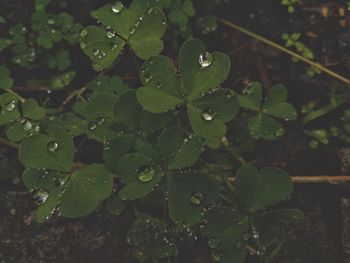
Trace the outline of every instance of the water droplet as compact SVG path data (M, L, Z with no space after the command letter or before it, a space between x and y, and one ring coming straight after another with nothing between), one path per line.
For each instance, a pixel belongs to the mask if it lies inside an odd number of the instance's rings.
M49 18L47 22L49 22L47 23L51 25L55 24L55 19L51 18L50 19Z
M107 38L111 39L111 38L115 37L115 32L114 31L110 29L111 30L107 30L106 34Z
M24 124L23 130L26 131L30 131L31 130L33 126L31 122L30 121L26 121Z
M112 8L112 12L117 13L119 13L123 10L124 6L122 2L121 1L117 1L113 6L112 4L111 10Z
M141 182L146 183L152 181L155 175L155 172L151 167L147 166L142 166L142 167L138 169L138 178Z
M93 55L96 56L98 55L100 51L97 49L93 49Z
M84 29L80 32L80 36L83 38L87 36L88 35L88 31L85 29Z
M218 239L214 237L214 238L209 239L208 244L208 246L212 249L213 249L217 248L220 241L220 239Z
M88 124L88 128L91 130L95 130L97 128L97 124L95 122L91 122Z
M284 130L282 128L277 130L276 129L275 135L278 137L282 136L284 134Z
M5 109L6 111L11 112L16 108L16 102L15 101L11 101L11 102L6 104Z
M161 88L162 85L161 82L157 82L156 85L156 86L158 89Z
M46 202L49 197L49 196L48 192L41 190L39 190L39 192L38 190L34 196L34 199L37 204L40 205Z
M204 198L203 194L200 192L195 192L191 194L190 198L190 202L195 205L200 205Z
M98 117L96 120L96 121L98 125L102 125L104 123L105 119L102 117Z
M40 132L40 127L41 126L37 125L34 127L34 131L38 133Z
M220 253L216 252L213 252L212 255L212 257L215 262L219 262L221 260L221 256Z
M209 121L213 120L215 114L211 109L207 109L203 111L202 116L204 120Z
M84 49L87 47L87 44L83 42L81 42L80 45L81 48Z
M58 148L58 143L54 141L52 141L48 143L47 146L48 150L51 152L53 152L57 150Z
M212 53L207 52L203 52L199 57L199 61L198 61L201 67L204 68L208 67L212 64L213 58L211 54Z

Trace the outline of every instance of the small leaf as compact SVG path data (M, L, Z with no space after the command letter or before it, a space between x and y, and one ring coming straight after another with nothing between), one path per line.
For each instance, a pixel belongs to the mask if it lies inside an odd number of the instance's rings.
M167 185L169 202L168 200L169 210L169 214L173 221L178 224L191 226L199 222L202 218L202 210L204 206L213 202L218 198L219 192L218 186L214 180L207 176L201 174L185 173L181 173L179 174L174 174L168 178Z
M36 100L32 99L26 99L26 100L23 104L22 108L23 112L23 117L34 120L41 120L45 115L45 109L39 106L38 102Z
M197 161L201 153L201 142L197 136L188 133L183 129L174 127L166 130L161 134L158 141L158 145L162 155L169 169L177 169L191 166L193 164Z
M180 82L177 76L175 67L174 66L170 59L164 56L155 56L146 61L142 68L142 79L144 87L137 89L137 98L141 105L148 111L156 113L165 112L169 110L173 110L179 104L183 103L183 97L180 91Z
M0 89L9 89L13 86L14 80L11 78L10 73L10 72L6 66L2 65L0 65Z
M179 57L179 64L185 92L190 100L193 100L199 97L202 93L206 93L211 90L217 88L227 77L230 71L231 64L228 56L220 52L208 53L203 43L198 39L188 39L183 45L180 50ZM208 56L206 64L200 65L201 56Z
M49 169L66 172L70 170L73 161L74 153L74 144L72 138L65 129L59 126L55 125L50 125L48 128L48 135L40 134L34 135L25 139L21 144L19 150L19 158L22 163L26 166L30 168Z
M7 92L0 95L0 105L1 109L0 120L0 125L3 125L11 122L20 117L20 113L18 109L18 100L19 100L18 96L12 93Z
M118 163L117 168L117 172L121 181L126 185L120 190L119 195L122 200L134 200L143 197L152 191L160 181L163 174L156 165L143 155L138 153L132 153L124 156Z
M92 164L80 170L78 170L71 174L65 190L61 199L59 208L62 216L72 218L84 216L92 212L97 208L101 201L109 197L112 192L113 184L113 178L111 174L103 165L97 164Z
M55 90L62 89L69 85L75 77L76 73L75 71L69 71L55 75L51 78L49 86L50 86L50 88Z
M282 125L278 122L272 118L262 113L260 113L257 115L249 119L248 127L249 131L253 138L257 140L261 139L268 140L275 140L282 136L284 133L284 129Z
M289 175L281 169L275 168L264 168L259 172L253 165L245 165L238 170L236 176L236 190L239 197L249 211L257 211L278 203L289 197L293 191L293 183Z
M259 111L261 107L262 98L262 88L261 84L257 82L253 82L248 85L243 91L244 95L240 95L239 98L240 106L244 108L247 108L252 110Z

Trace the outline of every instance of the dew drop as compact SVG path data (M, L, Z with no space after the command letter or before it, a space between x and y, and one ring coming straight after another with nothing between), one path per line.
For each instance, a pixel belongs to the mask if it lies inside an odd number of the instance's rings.
M114 36L115 38L115 32L111 30L108 30L106 33L107 38L112 39Z
M102 125L105 121L106 120L102 117L98 117L96 120L96 121L98 125Z
M59 146L57 142L53 141L52 141L48 143L47 146L47 147L50 152L54 152L58 149L58 145Z
M152 181L155 175L155 172L151 167L147 166L142 166L142 167L138 169L138 178L141 182L146 183Z
M81 42L80 45L81 48L84 49L87 47L87 44L83 42Z
M87 36L88 35L88 31L85 29L84 29L80 32L80 36L83 38Z
M93 55L96 56L101 52L97 49L93 49Z
M16 102L15 101L11 101L11 102L6 104L5 109L6 111L11 112L16 108Z
M207 109L203 111L202 116L204 120L209 121L213 120L215 114L211 109Z
M215 262L219 262L221 259L221 255L219 253L215 252L213 252L212 255L212 257Z
M23 129L25 131L30 131L31 130L33 126L31 122L30 121L26 121L24 124Z
M97 124L95 122L91 122L88 124L88 128L93 131L94 130L97 128Z
M117 14L121 12L123 10L124 6L122 2L121 1L117 1L116 3L115 1L115 5L114 3L111 8L112 12Z
M208 245L211 249L213 249L217 248L220 241L220 239L215 238L211 238L210 240L209 238Z
M34 196L34 199L37 204L40 205L44 203L48 200L49 196L48 192L41 190L39 190L39 192L38 190Z
M200 192L195 192L191 194L190 197L190 202L195 205L200 205L202 202L204 198L203 194Z
M201 67L204 68L208 67L212 64L213 58L211 54L212 53L207 52L203 52L205 53L200 54L199 59L198 61Z

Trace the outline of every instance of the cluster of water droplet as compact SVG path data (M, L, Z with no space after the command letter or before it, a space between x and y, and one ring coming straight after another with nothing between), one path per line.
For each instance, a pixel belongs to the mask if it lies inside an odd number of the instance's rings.
M98 117L97 117L95 121L89 122L88 125L89 130L93 131L96 130L97 127L103 125L105 121L105 118L104 118L100 116Z

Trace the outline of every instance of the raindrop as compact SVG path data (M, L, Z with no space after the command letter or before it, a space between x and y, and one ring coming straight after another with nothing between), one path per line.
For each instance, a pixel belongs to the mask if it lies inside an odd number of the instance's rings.
M41 190L39 190L39 192L38 190L34 196L34 199L37 204L40 205L46 202L49 197L49 196L48 192Z
M214 238L209 239L208 244L208 246L212 249L213 249L217 248L220 241L220 239L218 239L214 237Z
M138 169L138 178L141 182L146 183L152 181L155 175L155 172L151 167L147 166L142 166L142 167Z
M200 192L195 192L191 194L190 198L190 202L195 205L200 205L204 198L203 194Z
M215 262L219 262L221 259L221 255L219 253L215 252L213 252L212 255L212 257Z
M81 42L80 45L81 48L84 49L87 47L87 44L83 42Z
M95 130L97 128L97 124L95 122L91 122L88 124L88 128L91 130Z
M199 59L198 61L201 67L204 68L208 67L212 64L213 58L211 54L212 53L207 52L203 52L205 53L200 54Z
M102 117L98 117L96 120L96 121L98 125L102 125L104 123L105 119Z
M9 102L11 103L6 104L5 109L7 110L5 111L12 112L16 107L16 102L14 101Z
M52 141L48 143L47 146L48 150L51 152L53 152L57 150L58 148L58 143L54 141Z
M83 38L87 36L88 35L88 31L85 29L84 29L80 32L80 36Z
M119 13L123 10L124 6L122 2L120 1L116 1L118 2L115 2L114 6L113 4L111 8L113 13Z
M204 120L209 121L213 120L215 114L214 113L211 109L207 109L203 111L202 116Z
M111 30L108 30L106 34L107 38L111 39L111 38L115 37L115 32Z
M96 56L98 55L100 51L97 49L93 49L93 55Z
M24 124L23 130L26 131L30 131L31 130L33 126L31 122L30 121L26 121Z
M161 88L162 85L161 82L157 82L156 85L156 86L158 89Z

